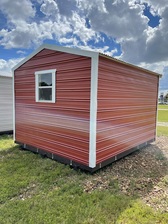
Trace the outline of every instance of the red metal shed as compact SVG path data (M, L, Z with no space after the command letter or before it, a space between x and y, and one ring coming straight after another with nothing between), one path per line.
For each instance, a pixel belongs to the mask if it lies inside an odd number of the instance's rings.
M155 140L156 136L156 126L159 74L147 70L115 59L111 57L95 52L50 45L45 44L13 68L14 94L14 140L26 149L46 155L53 159L89 170L94 171L130 153Z

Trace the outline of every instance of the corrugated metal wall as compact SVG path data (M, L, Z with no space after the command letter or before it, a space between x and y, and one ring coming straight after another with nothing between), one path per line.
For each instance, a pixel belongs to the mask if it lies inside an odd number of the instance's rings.
M90 94L90 80L91 58L65 53L44 49L28 61L15 71L15 91L16 127L16 141L34 146L73 160L83 164L88 165L89 149L89 138ZM35 71L45 70L48 69L56 69L56 103L35 103Z
M0 132L11 131L13 130L13 99L12 82L12 77L10 77L0 76Z
M108 59L104 57L100 56L99 61L98 91L98 101L97 124L97 164L133 147L155 138L156 118L157 87L159 77L143 71Z

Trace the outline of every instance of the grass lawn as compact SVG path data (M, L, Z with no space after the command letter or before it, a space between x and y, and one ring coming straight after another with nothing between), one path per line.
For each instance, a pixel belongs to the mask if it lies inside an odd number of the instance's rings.
M157 126L157 134L158 136L165 135L163 136L168 136L168 127L166 126L167 127L163 126Z
M158 121L161 122L168 122L168 110L158 110Z
M168 105L158 105L158 109L167 109L168 111Z
M154 210L145 204L137 194L126 194L120 191L120 186L117 178L104 171L112 168L106 168L93 175L80 171L76 171L67 166L28 151L20 150L18 146L14 144L11 137L6 135L0 137L0 211L0 224L24 224L51 224L59 223L70 224L114 224L134 224L138 223L143 224L168 223L168 213ZM89 187L93 186L90 183L102 173L102 178L108 175L108 182L102 181L103 186L108 186L101 189L101 187L89 192L85 190L86 182ZM149 180L144 187L146 191L152 188L152 184ZM128 180L131 178L130 171L122 175ZM133 181L129 191L132 192L135 185ZM137 170L136 178L143 173ZM156 174L154 171L152 174L154 179ZM99 178L96 184L100 184ZM123 169L121 172L125 172Z
M168 109L168 105L158 105L158 118L158 122L168 122ZM166 126L157 126L157 132L158 136L159 136L163 135L168 136L168 127ZM163 110L159 110L160 109L165 109ZM166 108L167 110L165 110Z

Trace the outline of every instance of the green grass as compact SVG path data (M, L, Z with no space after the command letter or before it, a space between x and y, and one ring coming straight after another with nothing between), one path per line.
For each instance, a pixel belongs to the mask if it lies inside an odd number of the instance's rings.
M12 135L0 135L0 151L2 151L6 150L10 148L12 148L16 146L16 143L15 145L12 137Z
M151 208L147 207L148 206L143 206L143 204L139 201L134 201L136 202L129 207L131 208L127 208L121 215L118 219L118 221L117 223L123 224L127 223L125 224L154 224L158 223L162 224L166 223L166 222L168 218L168 214L167 213L164 217L163 214L156 213L154 214Z
M158 107L158 122L168 122L168 110L168 105L159 105ZM157 126L157 132L158 136L159 136L163 135L168 136L168 127L166 126ZM167 110L159 110L160 109L167 109Z
M158 121L161 122L168 122L168 110L158 110Z
M20 150L18 146L14 144L11 137L7 136L1 136L0 139L0 193L0 224L24 224L53 224L57 223L70 224L104 224L102 223L109 224L132 224L137 223L150 224L160 223L164 224L168 223L168 214L154 211L153 209L147 206L137 197L135 195L129 196L123 193L119 189L118 182L113 179L114 177L109 174L109 185L107 189L99 190L95 190L88 193L84 191L85 183L97 177L97 175L103 174L104 170L100 171L96 174L92 175L78 170L76 171L68 166L59 163L50 159L40 157L41 156L28 151Z
M158 105L158 109L167 109L168 111L168 105Z
M168 136L168 127L166 126L157 126L157 134L158 136L165 135L163 136Z

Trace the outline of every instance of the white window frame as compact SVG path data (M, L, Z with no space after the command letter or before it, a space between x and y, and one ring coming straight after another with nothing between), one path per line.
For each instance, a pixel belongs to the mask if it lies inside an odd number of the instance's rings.
M56 69L49 69L51 70L46 70L36 71L35 74L35 100L36 102L40 102L55 103L56 95L55 83L56 77ZM43 74L47 74L50 73L52 74L52 99L50 100L40 100L39 97L39 75ZM46 87L49 88L51 87ZM44 88L43 86L42 88Z

